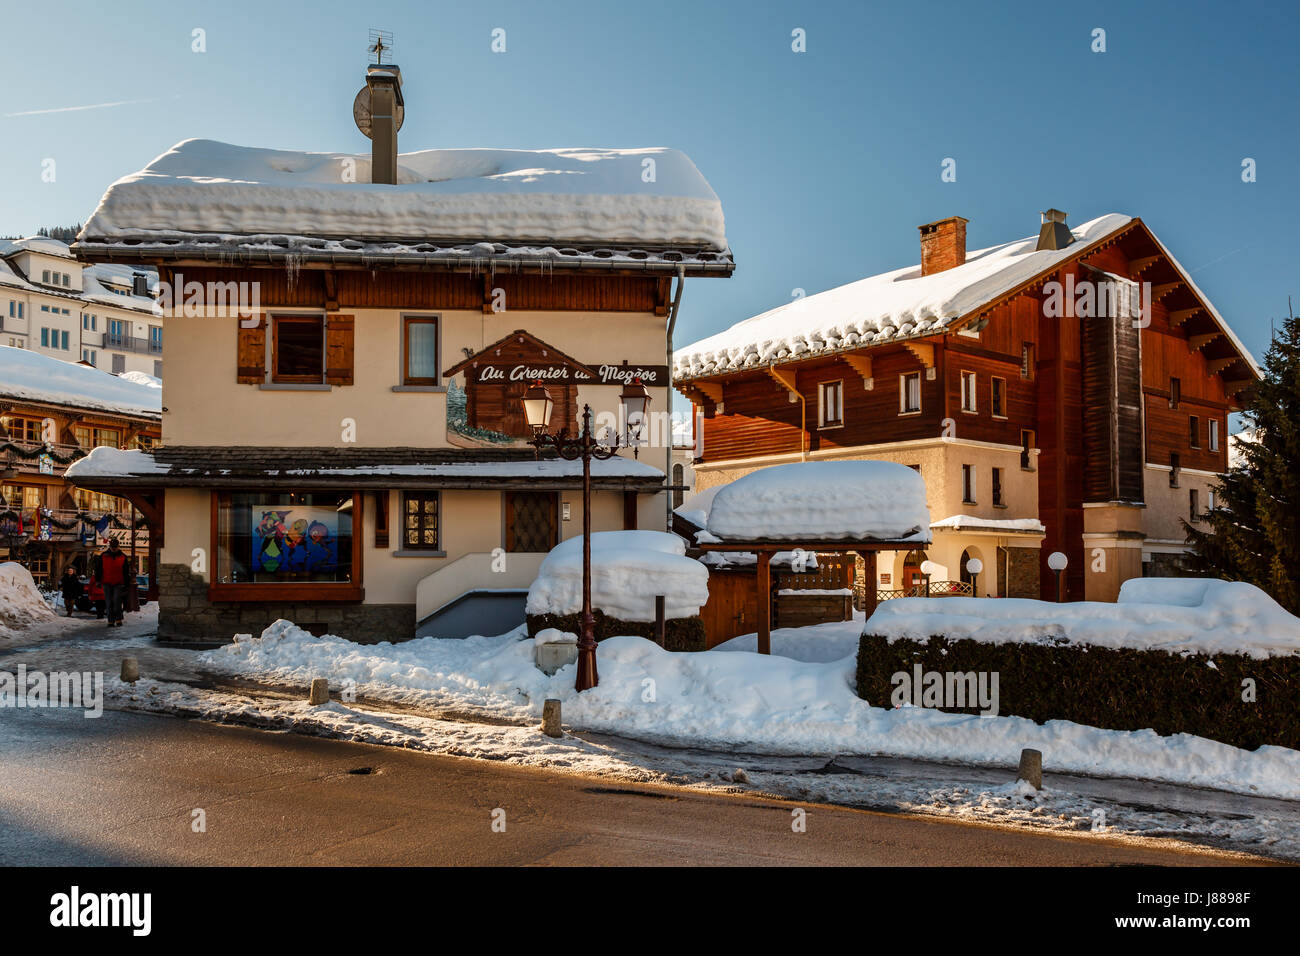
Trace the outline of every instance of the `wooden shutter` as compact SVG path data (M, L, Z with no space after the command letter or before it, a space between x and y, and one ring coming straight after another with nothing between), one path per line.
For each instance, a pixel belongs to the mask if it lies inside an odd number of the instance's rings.
M354 315L331 314L326 316L326 359L325 382L332 385L352 385L354 381Z
M254 320L246 318L237 319L237 382L243 384L262 384L265 380L266 319L264 314L259 313Z

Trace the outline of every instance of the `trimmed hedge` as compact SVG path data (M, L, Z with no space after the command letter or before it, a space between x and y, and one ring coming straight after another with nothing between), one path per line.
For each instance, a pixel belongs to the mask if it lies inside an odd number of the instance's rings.
M704 651L706 647L706 635L702 620L698 615L689 618L669 619L665 620L665 650L687 652ZM654 640L654 622L642 622L626 621L608 616L601 609L593 609L595 638L598 643L607 638L622 635L632 635ZM529 636L535 636L541 629L552 628L576 634L580 633L580 613L563 615L547 614L526 616Z
M857 694L877 706L890 706L893 674L921 664L924 671L998 673L999 715L1021 716L1042 723L1055 718L1113 730L1151 729L1162 735L1188 733L1249 750L1268 744L1300 750L1300 654L1262 659L1226 654L1180 656L1166 652L1059 644L989 643L934 635L924 642L906 639L890 642L878 635L861 636L857 661ZM1243 702L1243 679L1255 681L1255 702ZM942 708L953 712L978 713L978 707Z

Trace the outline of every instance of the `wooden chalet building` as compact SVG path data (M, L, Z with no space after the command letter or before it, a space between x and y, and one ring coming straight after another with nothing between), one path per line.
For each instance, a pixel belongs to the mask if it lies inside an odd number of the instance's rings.
M970 587L965 562L977 556L984 567L976 585L981 595L1053 598L1055 585L1045 557L1058 550L1069 558L1063 584L1066 599L1113 600L1125 579L1171 572L1185 549L1181 518L1194 522L1215 504L1208 486L1226 467L1228 417L1260 373L1252 357L1175 258L1141 219L1109 214L1071 230L1062 212L1048 210L1036 237L967 253L966 220L956 217L921 226L921 263L791 302L675 352L674 384L702 414L702 446L693 467L699 491L770 464L806 459L883 458L917 467L927 482L934 536L928 551L881 556L875 587L887 598L921 583L920 563L928 557L956 589Z
M718 199L689 158L675 150L432 150L398 155L402 74L392 65L370 67L354 115L373 145L369 155L287 152L189 140L110 187L73 248L82 260L150 264L186 308L169 316L162 446L150 454L79 462L72 477L86 488L127 497L166 522L166 541L160 557L160 636L223 641L286 617L310 629L368 641L499 632L523 619L523 596L547 550L582 529L582 463L535 455L519 404L525 387L541 379L556 401L551 427L575 430L584 404L605 415L616 413L625 369L636 369L651 394L651 411L667 411L671 329L686 277L731 275L733 267ZM665 480L672 450L667 442L593 464L593 530L665 526L671 508Z
M111 536L117 537L125 550L134 551L141 573L152 573L151 556L154 544L145 519L126 499L74 486L66 477L67 468L99 447L114 449L149 449L160 439L160 390L115 376L84 363L71 363L22 348L0 346L0 560L22 562L38 581L56 582L67 564L86 571L88 555Z

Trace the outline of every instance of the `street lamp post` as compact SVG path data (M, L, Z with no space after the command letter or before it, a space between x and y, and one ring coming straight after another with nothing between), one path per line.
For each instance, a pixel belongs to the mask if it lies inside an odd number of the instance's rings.
M1062 599L1061 576L1068 564L1068 558L1064 553L1057 551L1051 553L1047 560L1048 567L1055 573L1056 581L1056 602L1060 604Z
M971 575L972 583L972 597L978 597L978 577L983 568L982 562L979 558L973 557L966 562L966 570Z
M580 692L598 685L599 681L596 659L596 646L591 599L591 464L592 459L606 460L616 455L619 449L634 444L630 433L626 442L603 443L597 440L592 429L592 413L589 405L584 405L581 432L575 436L569 436L567 426L554 435L546 432L555 403L539 380L526 390L522 398L525 418L535 437L529 442L535 447L539 461L542 448L552 447L561 458L568 460L581 460L583 467L583 539L582 562L582 604L575 689ZM638 421L638 431L650 396L639 378L635 378L619 393L626 422Z
M938 570L938 566L931 561L927 560L921 563L920 568L923 577L924 585L924 596L928 598L931 597L931 577Z

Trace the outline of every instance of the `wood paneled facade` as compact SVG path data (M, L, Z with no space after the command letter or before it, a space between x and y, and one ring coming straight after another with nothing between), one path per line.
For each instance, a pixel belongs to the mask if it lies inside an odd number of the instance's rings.
M1251 364L1142 222L1134 219L1126 229L1092 246L1081 244L1076 256L1008 294L950 322L943 334L678 382L678 387L703 413L703 464L882 446L943 435L1018 448L1027 432L1037 450L1038 517L1046 528L1040 559L1059 549L1069 558L1065 592L1071 600L1084 597L1084 505L1143 501L1149 465L1222 473L1227 467L1227 417L1254 376ZM1096 270L1150 286L1152 307L1137 329L1128 316L1056 314L1049 302L1050 282L1075 285L1107 279ZM818 415L819 387L826 381L843 381L843 424L823 428ZM908 413L900 406L900 376L921 372L921 411ZM963 410L963 373L974 373L974 409ZM1043 564L1041 578L1044 598L1054 589L1054 577ZM1216 422L1217 447L1211 447L1211 421ZM993 404L994 379L998 379L999 408Z

